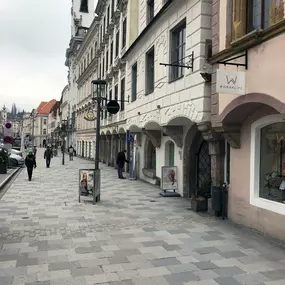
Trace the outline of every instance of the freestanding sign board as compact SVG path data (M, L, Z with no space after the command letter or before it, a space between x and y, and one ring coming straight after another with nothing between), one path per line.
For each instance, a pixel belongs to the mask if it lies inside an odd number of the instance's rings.
M93 203L94 201L95 195L94 186L95 170L93 169L79 169L79 204L81 201L81 196L87 196L92 195L93 197Z
M176 166L171 167L167 166L163 166L162 168L161 183L161 189L165 191L169 190L173 190L175 193L175 190L177 190L177 168Z
M164 166L162 167L161 178L161 189L164 191L160 192L160 194L161 196L166 197L180 197L181 195L175 191L178 189L177 178L177 168L176 166L170 167L172 166Z

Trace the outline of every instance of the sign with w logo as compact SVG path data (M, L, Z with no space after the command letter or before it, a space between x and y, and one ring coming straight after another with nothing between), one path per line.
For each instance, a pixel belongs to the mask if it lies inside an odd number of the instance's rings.
M218 69L217 72L217 78L216 89L217 93L224 93L231 94L244 95L245 93L245 72L241 71L228 70Z

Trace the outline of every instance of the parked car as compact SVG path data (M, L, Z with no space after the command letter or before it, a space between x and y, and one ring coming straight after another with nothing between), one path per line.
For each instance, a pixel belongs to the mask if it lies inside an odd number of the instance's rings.
M11 158L9 155L8 162L8 168L18 167L16 166L18 166L18 162L15 158Z
M25 162L25 160L23 156L22 157L22 153L16 150L10 149L0 148L0 150L3 149L4 149L8 152L9 156L9 160L8 163L10 167L20 166L20 167L24 166Z
M12 147L11 152L13 154L17 154L15 155L23 156L23 154L20 150L14 149Z
M10 152L9 158L12 159L16 160L17 162L17 166L21 166L20 167L24 166L25 162L25 158L24 160L23 156L21 156L18 154L12 153Z

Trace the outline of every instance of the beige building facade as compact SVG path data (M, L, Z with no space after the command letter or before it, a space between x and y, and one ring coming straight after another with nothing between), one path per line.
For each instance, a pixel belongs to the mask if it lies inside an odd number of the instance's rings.
M220 174L221 180L229 183L229 201L228 208L229 218L236 222L247 226L285 241L285 230L283 226L285 219L285 108L284 92L285 88L284 76L285 72L285 28L284 1L230 1L214 0L213 5L212 32L213 36L213 56L210 62L214 64L214 73L212 77L212 126L216 136L220 151L216 153L220 159L214 170ZM242 87L243 91L241 94L233 94L239 92L217 92L222 87L218 73L220 69L228 77L226 85L237 84L240 78L244 78L245 82ZM242 56L230 62L239 65L217 64L238 56ZM248 15L245 11L252 11ZM261 5L252 5L256 2Z

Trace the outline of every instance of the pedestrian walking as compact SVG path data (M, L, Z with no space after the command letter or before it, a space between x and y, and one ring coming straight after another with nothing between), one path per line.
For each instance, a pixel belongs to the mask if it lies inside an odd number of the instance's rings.
M47 146L47 148L44 153L44 158L46 161L46 167L49 168L50 166L51 159L53 156L52 150L51 150L49 146Z
M127 150L122 150L124 151L119 152L117 156L117 159L116 163L118 167L118 178L121 179L125 179L127 178L123 177L123 170L125 162L129 163L129 161L127 160L125 155L126 151Z
M72 146L72 145L68 148L69 156L69 160L72 161L73 161L74 149Z
M33 153L33 149L29 149L28 152L28 154L25 159L25 164L27 168L28 177L29 181L31 181L33 172L33 169L36 168L36 161L35 157Z

